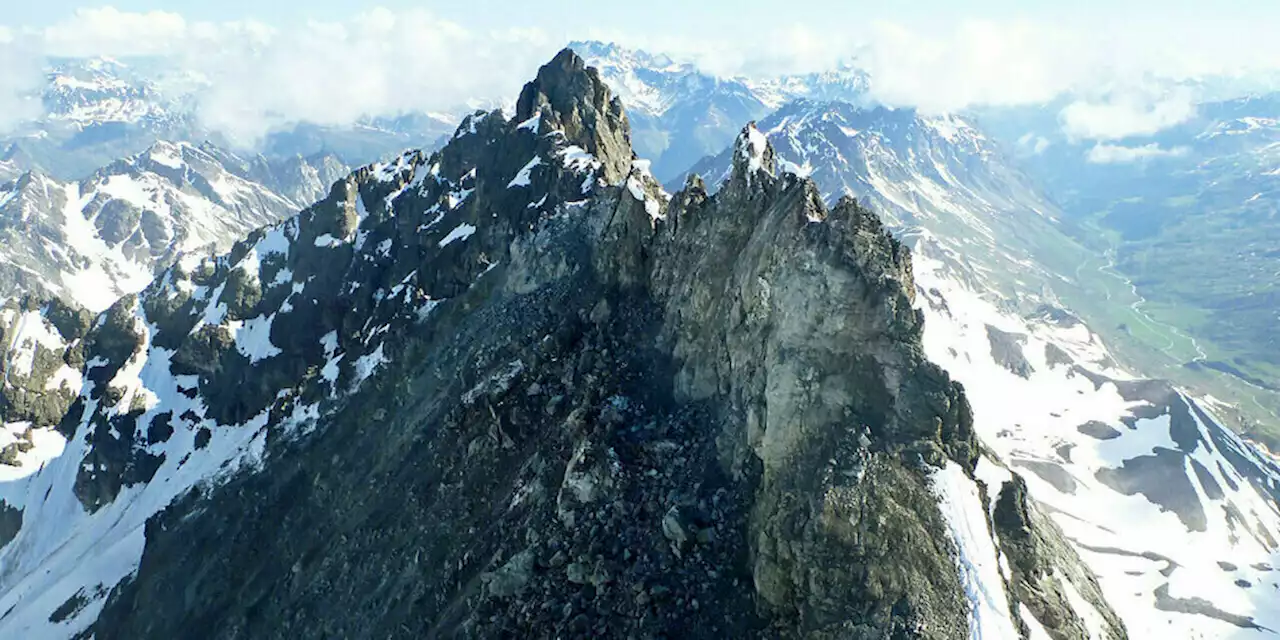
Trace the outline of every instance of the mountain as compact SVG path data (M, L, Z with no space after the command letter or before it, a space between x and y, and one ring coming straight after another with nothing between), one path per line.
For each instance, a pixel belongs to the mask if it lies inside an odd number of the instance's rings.
M1052 254L1083 254L1083 250L1064 240L1054 221L1061 213L1028 178L1007 161L1000 147L969 121L957 115L922 115L911 109L863 108L848 103L799 100L788 104L758 123L758 130L769 139L785 172L811 177L821 188L824 201L833 202L846 195L856 197L878 210L892 227L918 226L930 230L933 241L960 274L983 274L982 284L1015 299L1017 291L1043 289L1059 279L1060 265L1039 263ZM703 159L687 172L706 176L713 188L725 180L731 169L732 148ZM1041 302L1035 299L1027 310L1034 310Z
M0 308L0 334L3 338L4 351L0 356L0 424L0 477L39 462L25 458L34 449L39 449L38 455L45 454L50 439L35 440L47 435L51 426L56 425L81 388L82 354L75 348L88 331L92 315L82 309L57 299L41 302L31 295L18 299L7 299Z
M881 208L903 242L911 246L916 306L924 316L923 351L965 386L979 440L1011 468L1025 473L1025 491L1040 503L1090 568L1132 637L1158 637L1223 638L1275 635L1280 628L1280 611L1272 597L1280 582L1274 570L1280 557L1280 465L1231 432L1217 414L1230 409L1167 382L1142 377L1089 326L1089 272L1079 269L1091 253L1068 237L1060 212L975 123L958 116L927 116L909 110L861 109L846 104L799 102L752 126L755 135L768 140L782 166L816 181L824 201L852 195ZM730 184L735 147L695 168L713 184Z
M260 154L246 158L206 143L199 146L199 151L216 159L226 170L243 179L259 184L293 203L296 210L323 198L328 192L333 183L345 177L349 170L336 155L328 153L316 153L305 157L300 155L270 157Z
M305 122L298 123L270 132L260 146L261 155L274 159L321 154L332 155L344 164L357 165L398 155L407 149L436 146L442 138L446 139L454 131L461 116L456 117L443 114L408 114L393 118L377 118L342 126L328 126Z
M661 180L668 180L706 155L717 153L733 140L744 122L764 117L787 101L799 98L816 98L854 100L866 92L869 82L865 74L849 65L828 72L757 80L716 77L700 70L692 64L673 62L668 56L629 49L614 44L593 41L572 43L568 46L599 70L603 79L628 104L637 154L652 161L654 174Z
M48 82L41 95L46 120L87 128L115 123L141 124L152 127L163 126L168 121L182 119L176 112L177 105L165 97L152 82L135 76L127 65L113 59L101 58L58 60L48 76Z
M23 169L18 163L11 160L4 159L0 159L0 182L6 182L14 179L23 173Z
M1280 94L1262 94L1223 101L1200 103L1191 118L1157 132L1100 143L1068 140L1058 122L1058 106L1009 109L990 114L985 120L1001 125L992 131L1014 147L1018 139L1041 139L1041 144L1022 148L1019 161L1062 205L1068 232L1106 258L1086 268L1104 272L1111 285L1102 294L1117 301L1110 325L1125 328L1117 339L1138 345L1146 368L1200 389L1241 408L1243 429L1275 449L1280 449L1280 346L1274 330L1276 306L1280 299L1275 276L1280 270L1280 228L1276 215L1280 183Z
M305 159L273 164L259 158L249 163L216 148L159 142L143 153L109 164L81 182L62 182L33 171L0 186L0 244L5 250L0 271L0 297L16 297L30 293L57 296L95 311L102 311L124 295L138 292L150 282L155 272L171 264L181 253L223 250L250 231L283 218L316 198L324 181L343 169L328 157L314 158L315 166ZM280 193L302 198L296 202Z
M203 140L208 136L199 129L192 114L179 97L166 95L156 85L127 64L109 58L51 59L47 79L38 97L43 110L36 120L18 125L5 142L6 154L19 171L38 170L64 180L78 180L104 164L137 153L159 140Z
M261 154L273 162L322 155L334 156L340 164L361 164L400 153L403 149L429 146L455 129L458 119L471 109L461 109L456 113L409 113L383 117L370 117L344 125L322 125L300 121L273 129L249 152L244 141L233 140L204 126L198 116L200 91L206 88L202 80L173 79L183 72L161 61L146 59L124 61L105 58L51 59L47 80L39 96L43 110L39 118L22 124L0 143L6 150L0 157L0 181L28 171L38 171L62 181L78 181L105 164L143 152L157 142L212 143L244 155Z
M661 179L668 179L700 158L723 148L734 139L743 122L764 116L772 109L744 80L719 78L703 72L690 64L677 64L667 57L624 48L610 43L594 42L573 42L569 46L600 72L603 79L628 105L636 151L642 157L652 160L654 174Z
M871 88L871 76L851 62L844 62L831 69L824 71L787 75L748 82L753 91L771 108L776 109L791 101L804 100L821 102L836 101L854 103L864 103Z
M1089 572L1020 478L984 454L964 390L925 358L911 256L871 212L848 198L827 207L813 181L776 174L773 149L753 127L740 133L726 185L712 196L696 178L668 197L631 149L628 116L596 72L566 49L525 86L510 121L497 112L468 117L440 152L414 153L355 171L299 215L251 234L221 257L171 266L148 288L101 313L81 340L83 385L56 430L43 430L0 490L0 632L12 637L314 637L500 637L534 629L547 636L840 637L1125 637L1125 631Z

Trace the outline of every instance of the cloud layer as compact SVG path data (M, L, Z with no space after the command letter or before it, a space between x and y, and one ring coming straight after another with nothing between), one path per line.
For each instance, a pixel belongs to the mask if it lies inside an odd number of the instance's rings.
M1163 95L1144 95L1137 93L1110 96L1100 101L1076 101L1064 108L1059 115L1065 132L1070 137L1078 139L1109 140L1118 140L1133 136L1148 136L1191 119L1196 113L1195 99L1190 90L1178 89Z
M281 29L255 22L192 22L173 12L129 13L107 8L79 10L66 21L41 29L7 30L14 35L6 45L0 30L0 62L6 70L22 68L21 84L0 76L0 110L35 86L29 79L40 77L41 57L19 53L38 52L45 56L132 58L142 56L161 59L180 73L177 79L197 89L197 114L204 125L248 144L278 126L303 120L320 124L348 124L364 116L451 109L471 99L511 97L561 43L534 29L473 30L424 10L392 11L377 8L338 22L307 22ZM0 118L0 127L11 125L20 118Z
M493 31L477 33L419 10L395 15L382 9L362 14L345 23L311 23L301 28L275 33L254 48L230 48L189 64L207 78L211 87L200 102L199 115L208 126L243 137L259 135L269 128L299 119L324 124L349 123L365 115L388 115L417 110L431 111L454 108L472 98L501 98L514 95L542 61L554 54L557 45L536 31Z
M1186 147L1163 148L1155 143L1138 146L1128 146L1100 143L1092 147L1086 155L1087 161L1097 164L1126 164L1159 158L1180 157L1187 155L1190 150Z
M38 117L41 113L41 105L33 96L43 85L44 79L40 69L41 61L40 56L17 41L12 30L0 26L0 77L0 133L8 131L20 123Z
M155 56L172 62L199 91L198 115L206 125L248 142L276 127L302 119L324 124L348 123L362 116L451 109L472 98L507 100L568 39L593 37L675 54L723 75L768 75L820 70L852 57L872 74L874 98L887 104L941 112L976 105L1013 105L1046 102L1067 94L1078 97L1060 113L1064 130L1071 138L1108 141L1152 133L1192 117L1195 95L1147 90L1154 78L1182 78L1280 69L1280 43L1265 26L1245 21L1217 23L1149 15L1138 32L1117 18L1109 24L1019 19L947 20L932 25L901 20L770 22L746 30L732 22L685 25L685 32L657 27L660 16L647 23L615 20L616 29L560 32L550 18L532 27L505 27L500 20L446 19L428 10L368 10L345 19L272 26L252 21L200 22L166 11L126 12L108 7L82 10L48 27L0 26L0 65L10 73L0 78L0 129L31 115L32 103L20 99L39 83L41 56Z

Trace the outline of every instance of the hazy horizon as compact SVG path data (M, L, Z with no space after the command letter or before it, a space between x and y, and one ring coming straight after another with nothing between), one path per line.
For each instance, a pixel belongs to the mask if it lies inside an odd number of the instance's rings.
M958 7L932 0L907 7L874 7L869 3L814 2L779 17L776 5L754 2L683 7L667 0L583 9L568 3L547 3L535 12L511 2L480 0L463 7L442 3L386 2L384 7L352 13L335 1L262 3L237 1L189 7L177 2L118 2L106 6L57 1L21 6L0 17L0 64L10 71L0 82L0 130L38 115L37 94L48 57L151 57L184 72L196 98L196 115L210 128L251 140L283 122L349 123L363 116L451 110L471 99L509 100L544 61L571 40L599 40L671 55L715 75L762 77L825 70L850 59L872 76L871 100L888 105L945 111L984 105L1038 104L1069 98L1061 114L1066 134L1083 139L1104 140L1160 130L1191 117L1203 92L1194 81L1221 78L1232 86L1271 90L1280 74L1280 44L1265 25L1280 23L1280 5L1232 1L1215 6L1141 1L1119 6L1091 1L1064 7L1050 3L979 2Z

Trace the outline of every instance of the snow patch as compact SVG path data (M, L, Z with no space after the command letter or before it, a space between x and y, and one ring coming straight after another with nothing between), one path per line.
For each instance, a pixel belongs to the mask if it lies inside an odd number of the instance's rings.
M51 327L39 311L27 311L20 314L16 321L8 347L8 357L10 361L10 372L22 376L32 375L37 350L42 347L58 353L67 346L62 339Z
M355 372L355 379L352 385L357 386L373 374L379 366L390 361L384 354L384 344L379 344L379 346L372 352L356 359L354 364Z
M261 316L245 321L235 333L235 342L237 351L248 358L251 364L255 364L264 359L279 355L283 352L271 342L270 333L275 314Z
M443 239L439 241L438 246L442 248L457 240L467 240L470 236L474 234L477 229L473 226L465 223L461 223L451 231Z
M749 173L753 174L763 169L764 165L764 156L768 146L767 138L757 127L753 121L747 125L744 135L739 137L736 153L746 160Z
M946 467L931 474L931 485L939 500L939 505L957 551L956 561L962 586L970 602L970 639L975 640L1019 637L1010 614L994 541L989 533L987 517L980 498L977 485L965 475L963 469L948 459Z
M1069 604L1076 614L1081 617L1091 638L1101 639L1108 637L1107 631L1108 626L1095 607L1082 597L1072 582L1059 572L1055 572L1055 576L1062 585Z
M508 184L508 188L519 187L526 187L530 185L531 181L531 171L542 164L542 160L540 156L534 156L517 174Z
M527 130L536 133L539 129L541 118L541 111L530 118L520 123L517 127L518 130Z
M316 237L313 244L317 247L332 248L342 245L344 241L335 237L328 233L326 233Z

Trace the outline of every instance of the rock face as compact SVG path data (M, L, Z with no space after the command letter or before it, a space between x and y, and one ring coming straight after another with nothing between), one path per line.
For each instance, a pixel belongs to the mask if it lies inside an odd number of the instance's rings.
M1089 273L1098 256L1075 243L1056 220L1061 214L978 127L964 118L805 100L784 107L758 124L776 152L777 170L811 177L830 204L849 192L874 209L912 250L916 302L927 318L923 340L927 356L964 384L980 438L993 455L977 467L994 501L1007 479L986 477L983 468L1000 468L997 457L1024 474L1031 513L1037 505L1097 576L1103 593L1134 637L1163 637L1174 628L1184 637L1250 638L1258 627L1280 630L1280 607L1257 587L1280 588L1280 577L1257 566L1274 566L1280 547L1279 467L1273 459L1232 434L1221 417L1235 410L1217 400L1196 398L1171 384L1142 378L1169 370L1138 370L1132 341L1106 344L1098 297L1110 286ZM731 180L738 148L727 144L721 154L698 165L711 190ZM1021 613L1024 621L1038 620L1050 635L1073 628L1048 600ZM1089 582L1064 569L1052 573L1056 586L1043 592L1093 598ZM1106 634L1108 616L1080 615L1095 637ZM1038 588L1015 575L1013 590L1027 603ZM1218 561L1241 569L1220 571ZM1036 545L1051 557L1053 546Z
M29 494L10 503L26 508L19 531L0 557L18 569L0 581L0 633L42 631L55 617L63 630L113 637L626 637L960 638L982 630L1002 638L1027 633L997 565L988 504L973 477L980 453L962 388L924 357L909 254L868 211L849 198L828 209L811 181L774 173L771 150L747 127L727 186L711 197L697 177L669 198L630 151L627 115L593 71L566 49L525 86L513 121L497 113L471 115L442 151L360 169L297 217L254 234L220 258L172 268L143 293L115 304L87 334L86 388L62 420L68 449L30 482L31 493L52 486L54 504L79 503L83 516L38 545L25 544L50 512ZM87 532L131 550L106 560L83 542Z
M609 183L616 183L630 171L633 156L630 139L630 128L620 100L614 99L594 68L588 68L580 57L573 55L560 55L539 70L537 78L523 88L516 109L516 118L524 123L535 117L547 117L547 127L562 131L568 140L582 143L586 151L602 163L600 175Z
M1016 475L999 487L993 510L993 529L998 536L1001 550L1009 561L1011 576L1011 591L1018 601L1024 603L1041 626L1054 638L1076 638L1085 639L1095 636L1098 626L1106 638L1126 638L1124 624L1110 607L1098 607L1094 618L1102 624L1084 618L1090 612L1074 610L1068 590L1083 592L1088 602L1105 602L1103 595L1095 577L1082 569L1083 565L1073 547L1029 500L1025 481Z
M34 296L26 296L21 299L7 301L0 309L0 342L6 347L0 355L0 416L0 464L21 467L34 447L35 430L56 427L81 388L81 371L84 365L82 340L88 332L91 316L84 310L56 299L43 303Z

